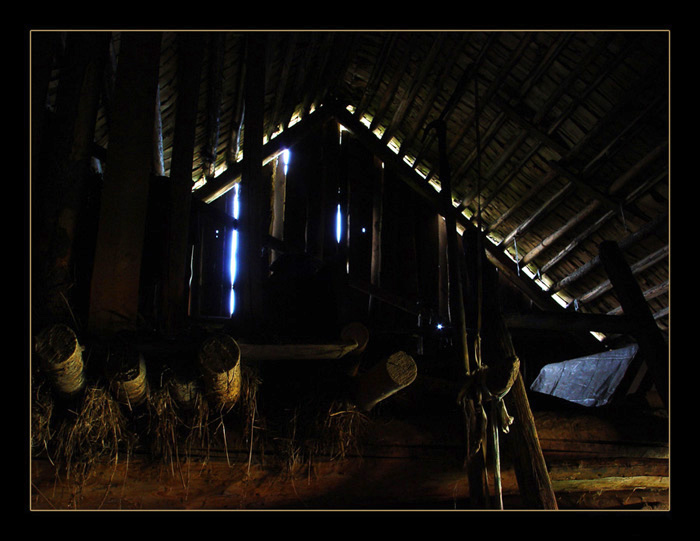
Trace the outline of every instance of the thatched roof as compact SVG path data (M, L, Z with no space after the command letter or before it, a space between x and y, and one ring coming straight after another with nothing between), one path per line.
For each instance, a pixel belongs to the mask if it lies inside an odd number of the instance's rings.
M264 132L267 140L332 105L355 121L354 128L373 132L387 153L411 170L418 182L434 190L439 184L438 149L434 131L425 137L425 127L438 118L445 121L454 201L465 218L476 224L480 210L482 226L493 243L490 253L521 262L517 280L537 282L544 296L558 295L560 304L572 310L602 314L619 313L619 304L597 259L599 242L612 239L620 244L660 327L667 332L669 308L669 175L669 32L661 31L338 31L265 31L266 70ZM201 80L195 157L192 167L192 184L209 184L194 194L211 198L212 189L229 183L242 147L243 89L247 31L205 32L207 50ZM170 167L177 94L177 32L163 32L159 84L165 177ZM109 108L103 107L98 121L96 145L107 147ZM120 32L113 32L113 54L119 49Z

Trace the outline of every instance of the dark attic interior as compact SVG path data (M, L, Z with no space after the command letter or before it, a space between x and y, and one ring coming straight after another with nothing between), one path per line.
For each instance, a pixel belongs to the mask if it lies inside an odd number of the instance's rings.
M29 30L30 73L30 416L30 510L670 510L669 30L399 31L135 31Z

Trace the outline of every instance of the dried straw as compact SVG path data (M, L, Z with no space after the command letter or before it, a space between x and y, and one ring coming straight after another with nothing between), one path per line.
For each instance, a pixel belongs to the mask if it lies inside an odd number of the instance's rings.
M170 392L170 387L166 385L157 389L149 395L148 405L149 409L149 445L152 458L160 459L165 463L169 463L172 468L179 459L178 446L178 433L181 422L177 413L177 406Z
M61 422L56 434L55 463L64 467L68 478L72 476L80 480L86 480L94 462L105 458L117 462L120 451L130 454L135 437L127 431L127 421L121 409L109 392L98 386L89 386L86 390L79 410Z
M43 382L38 377L32 377L32 384L31 423L31 448L35 456L47 450L53 435L52 433L51 426L54 410L54 402L52 394L47 389Z

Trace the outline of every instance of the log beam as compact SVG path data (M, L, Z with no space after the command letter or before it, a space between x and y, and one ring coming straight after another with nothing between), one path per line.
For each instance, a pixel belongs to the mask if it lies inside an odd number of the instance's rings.
M369 411L380 402L408 386L415 380L417 373L417 367L412 357L403 351L399 351L382 360L365 373L356 376L355 383L354 402L361 411Z
M525 314L512 313L504 315L506 324L511 329L521 329L548 330L566 332L594 332L624 334L629 334L635 327L634 320L626 316L591 314L576 312L536 312Z

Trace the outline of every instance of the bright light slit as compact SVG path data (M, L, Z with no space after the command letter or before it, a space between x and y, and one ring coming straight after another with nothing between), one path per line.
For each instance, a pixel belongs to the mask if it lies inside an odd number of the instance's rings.
M337 243L340 243L341 239L342 227L342 223L341 208L340 204L337 205L336 222L336 235Z
M290 153L288 149L283 151L282 156L282 160L284 167L284 174L287 175L289 162L290 158Z
M231 279L230 300L229 304L230 314L233 314L235 310L235 288L234 290L237 270L238 229L233 229L232 234L232 242L230 262L230 275ZM233 215L235 219L239 219L240 209L240 184L236 184L234 188Z

